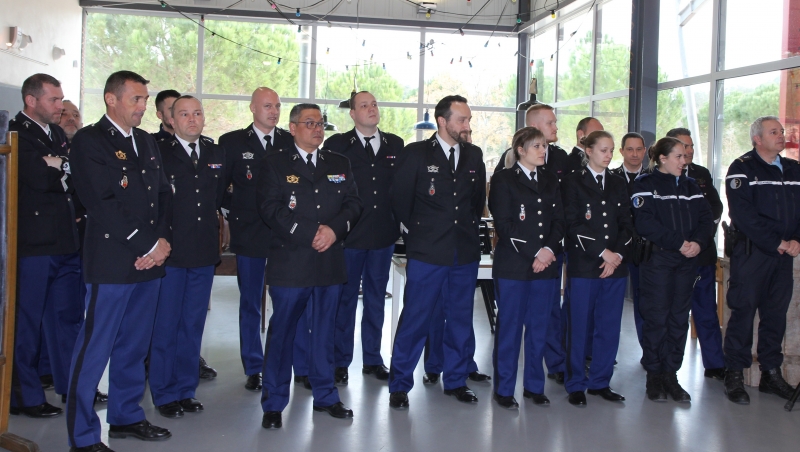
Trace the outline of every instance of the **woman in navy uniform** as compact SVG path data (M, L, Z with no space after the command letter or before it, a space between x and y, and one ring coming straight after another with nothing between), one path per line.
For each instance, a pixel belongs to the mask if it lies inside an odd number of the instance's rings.
M690 402L690 396L678 383L676 372L681 367L687 335L691 296L698 270L697 254L712 244L714 226L711 208L697 184L685 175L685 148L682 141L667 136L657 141L649 151L651 172L638 177L635 182L632 200L636 231L649 242L647 246L651 249L649 259L640 265L640 308L643 319L643 353L642 364L647 372L647 397L654 401L666 401L668 393L676 402Z
M566 321L566 349L568 358L565 385L571 405L586 406L585 391L611 401L625 401L624 397L611 390L609 386L619 342L620 328L628 271L627 266L621 265L628 252L633 231L629 200L625 181L607 170L613 156L614 144L612 135L604 131L594 131L584 138L586 163L582 170L571 173L563 180L566 228L565 247L568 254L567 276L569 296L565 298L563 311ZM592 360L588 376L585 370L585 358L591 352ZM592 350L587 350L587 335L592 335Z
M498 240L494 256L493 271L498 309L498 316L493 355L495 373L494 398L501 406L512 409L519 407L514 395L523 328L525 327L525 352L524 395L538 405L550 404L544 393L544 381L543 354L552 298L559 289L559 270L554 253L563 237L565 226L558 178L552 173L537 167L543 165L547 143L541 131L532 127L525 127L516 132L512 141L513 152L508 153L505 168L493 175L488 204L493 216Z

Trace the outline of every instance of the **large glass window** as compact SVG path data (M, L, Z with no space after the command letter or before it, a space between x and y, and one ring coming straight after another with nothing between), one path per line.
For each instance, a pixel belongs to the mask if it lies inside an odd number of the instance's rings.
M563 101L591 95L592 85L591 75L592 69L592 20L593 16L590 12L585 14L580 14L572 20L559 25L558 34L558 50L557 101Z
M512 113L477 111L472 111L473 117L470 124L473 131L472 139L474 144L482 148L484 160L489 164L496 162L502 153L511 146L511 140L516 130L515 126L516 114ZM490 168L487 164L487 171L493 171L494 165Z
M632 2L628 0L616 0L603 4L598 10L598 27L596 31L597 39L595 62L595 94L627 89L630 81L630 53Z
M724 52L724 61L719 69L728 69L783 59L800 55L798 43L800 39L800 0L762 0L756 3L743 1L725 0L725 33L721 42Z
M569 153L573 147L577 144L576 137L576 130L578 122L585 117L591 116L591 103L580 103L556 108L558 132L558 145L563 148Z
M555 101L555 92L556 64L555 59L557 48L557 30L555 26L551 28L531 40L531 54L530 58L533 62L531 69L532 74L537 78L537 82L538 90L537 99L542 102L550 104Z
M594 117L598 119L602 124L605 130L611 133L614 138L615 149L619 149L621 145L621 139L628 131L628 97L624 96L601 101L595 101L593 104ZM622 164L622 157L619 152L615 152L610 167L615 168Z
M707 149L709 125L709 83L700 84L659 91L657 99L658 105L656 136L658 138L664 137L669 130L680 127L689 129L692 133L695 154L692 160L697 164L708 167L707 154Z
M711 67L713 1L661 0L660 5L659 38L658 64L659 68L658 82L675 80L710 73Z

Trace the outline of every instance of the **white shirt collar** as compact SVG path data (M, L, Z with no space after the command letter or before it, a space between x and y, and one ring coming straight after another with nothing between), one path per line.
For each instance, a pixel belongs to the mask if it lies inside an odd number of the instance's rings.
M297 146L295 142L295 146L299 153L304 163L307 162L307 157L309 154L308 152L302 149L298 146ZM317 158L318 154L317 150L316 150L311 153L312 157L312 161L315 166L317 165Z
M596 172L587 164L585 167L590 171L595 181L598 175L602 175L603 177L602 181L603 187L604 188L607 177L607 172L605 169L601 172L600 173Z
M445 158L449 160L450 150L451 147L455 149L454 156L456 167L457 169L460 155L460 143L456 143L454 147L450 145L444 141L438 132L435 134L437 140L439 144L442 148L445 155Z
M118 131L122 134L124 138L131 137L132 137L132 143L134 150L134 151L138 156L138 149L136 145L135 137L133 137L133 129L132 127L130 133L126 133L117 123L115 123L106 113L105 116Z
M379 150L381 142L380 137L380 132L377 130L370 142L376 156ZM359 139L361 140L362 146L366 147L366 143L365 136L361 131L356 128L354 128Z
M643 164L640 164L639 168L635 171L631 171L626 167L624 163L622 165L623 171L627 173L629 172L637 174L637 175L640 174L643 168Z
M42 128L46 135L50 136L50 128L49 124L42 125L35 120L29 116L23 111L21 111L22 114Z
M267 135L271 137L271 143L274 147L275 141L275 127L271 130L269 134L267 134L263 133L259 128L257 128L254 123L253 128L259 139L262 146L262 147L266 149L266 143L264 139Z
M532 172L518 162L515 164L525 173L529 180L534 180L538 181L537 177L538 175L537 171Z
M176 134L173 136L177 139L189 156L191 156L191 149L189 146L189 142L183 139ZM199 158L200 153L200 150L199 139L192 142L196 144L196 145L195 149Z

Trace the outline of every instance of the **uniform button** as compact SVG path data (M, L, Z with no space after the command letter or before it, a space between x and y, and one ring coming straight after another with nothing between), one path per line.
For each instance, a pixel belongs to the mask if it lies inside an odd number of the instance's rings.
M543 213L540 211L538 211L537 214L540 215Z
M601 204L604 205L607 203L604 201L602 201Z
M151 207L154 207L154 203L151 203Z
M373 167L376 165L372 164L370 165Z
M147 190L151 190L151 186L146 187L149 189Z
M67 201L71 201L71 198L69 197L67 197Z
M201 217L198 217L198 221L202 220L201 219Z
M456 219L454 223L457 224L458 222Z
M152 224L154 224L154 221L152 220L149 222Z
M608 238L609 240L609 236L605 236L606 241Z
M199 178L199 175L195 175L195 178Z
M540 203L541 203L541 199L540 198L536 201Z
M454 177L453 182L456 182L456 180Z
M315 193L318 193L318 189L315 189Z
M456 194L458 193L454 192L454 196L458 195Z
M605 212L604 211L602 215L604 216L607 216L607 213Z
M543 235L540 235L539 238L542 239L543 239Z
M105 234L104 236L105 238L109 238L109 234Z
M458 210L458 206L455 206L455 210Z
M160 165L157 165L157 168L160 168Z
M143 169L142 172L143 174L147 171Z
M374 191L374 194L377 194L377 191Z
M538 223L538 226L541 227L542 225L542 223Z
M199 193L199 189L196 189L196 192Z
M197 206L201 206L201 203L197 203Z
M320 205L317 205L318 210L320 207Z
M376 177L373 177L372 180L376 180Z
M39 215L39 212L37 211L35 211L35 215Z
M603 228L607 228L608 227L607 224L602 225L605 227Z
M377 205L374 205L374 208L377 209Z

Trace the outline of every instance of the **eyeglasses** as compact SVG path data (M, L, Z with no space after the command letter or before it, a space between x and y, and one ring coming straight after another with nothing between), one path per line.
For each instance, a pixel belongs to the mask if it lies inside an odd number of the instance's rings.
M325 123L323 122L305 121L307 122L293 122L298 125L303 124L309 129L322 128L324 128Z

